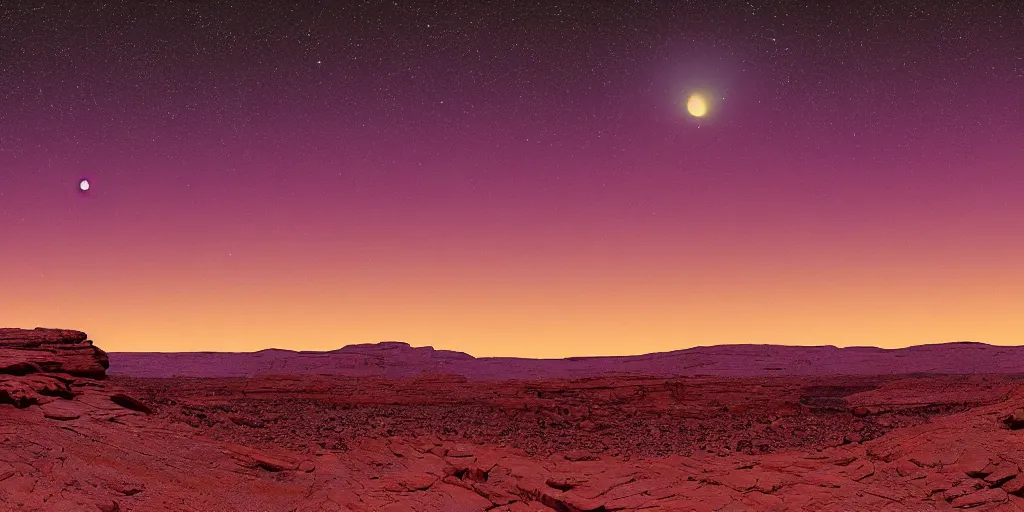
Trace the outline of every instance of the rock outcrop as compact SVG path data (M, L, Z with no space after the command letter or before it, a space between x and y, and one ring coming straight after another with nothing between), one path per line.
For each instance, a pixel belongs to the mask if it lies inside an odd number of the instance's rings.
M55 405L54 402L66 402L74 399L78 392L73 389L80 379L103 379L108 365L107 355L92 344L84 333L70 330L48 329L23 330L18 329L0 329L0 404L10 404L20 409L34 405L47 406L50 414L56 416L68 415L72 405Z
M17 375L24 375L32 373L61 373L73 376L100 379L105 377L109 362L107 354L93 345L85 333L71 330L39 328L32 330L0 328L0 374Z

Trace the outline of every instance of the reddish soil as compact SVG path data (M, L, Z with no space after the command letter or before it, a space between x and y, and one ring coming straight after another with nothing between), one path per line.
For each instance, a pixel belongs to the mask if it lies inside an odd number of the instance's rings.
M428 374L403 378L300 375L242 378L102 378L107 356L75 331L0 331L0 510L206 511L719 511L804 510L811 511L1024 510L1024 393L1015 374L983 375L720 377L651 377L629 376L503 381Z
M699 452L759 454L794 448L807 449L840 445L848 438L874 439L895 428L921 424L936 416L1003 399L1011 387L1001 379L989 386L984 377L942 377L909 381L863 377L746 379L712 378L659 379L632 377L539 381L469 381L448 375L406 379L314 377L271 377L251 379L137 379L114 377L111 381L129 389L159 412L158 416L225 438L242 439L251 444L283 446L298 450L344 449L362 438L439 436L468 442L520 448L530 455L545 457L560 451L583 450L631 458L656 457ZM954 387L968 391L924 404L899 404L884 411L857 418L847 403L899 383L916 390Z

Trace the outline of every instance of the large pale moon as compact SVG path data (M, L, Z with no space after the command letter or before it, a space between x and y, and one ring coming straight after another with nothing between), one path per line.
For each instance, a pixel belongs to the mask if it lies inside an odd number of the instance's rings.
M88 191L90 188L90 182L86 179L82 179L79 184L79 187L81 191Z
M703 95L694 93L688 99L686 105L687 110L692 116L700 118L706 115L708 110L708 103L706 99Z

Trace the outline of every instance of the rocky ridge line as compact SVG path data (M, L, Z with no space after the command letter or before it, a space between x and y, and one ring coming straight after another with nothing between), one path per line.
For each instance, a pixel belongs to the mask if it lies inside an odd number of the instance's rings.
M188 377L253 377L261 375L309 375L326 374L359 377L376 376L390 378L414 377L423 374L451 374L477 380L527 380L594 377L616 375L742 377L765 376L787 376L802 377L848 375L967 374L1017 374L1024 365L1024 347L996 346L970 342L958 342L893 349L869 347L743 345L723 345L631 356L575 357L564 359L536 359L501 357L476 357L460 352L413 346L403 342L383 342L376 344L350 345L336 350L321 352L271 349L250 353L209 352L149 353L114 353L110 374L147 378Z

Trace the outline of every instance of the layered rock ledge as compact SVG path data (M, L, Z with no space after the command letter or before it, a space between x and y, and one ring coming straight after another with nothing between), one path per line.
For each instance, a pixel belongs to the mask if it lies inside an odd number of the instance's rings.
M38 328L31 330L8 328L0 328L0 374L15 375L25 375L33 373L63 373L71 376L103 379L109 366L108 356L104 351L95 346L84 332L71 330Z

